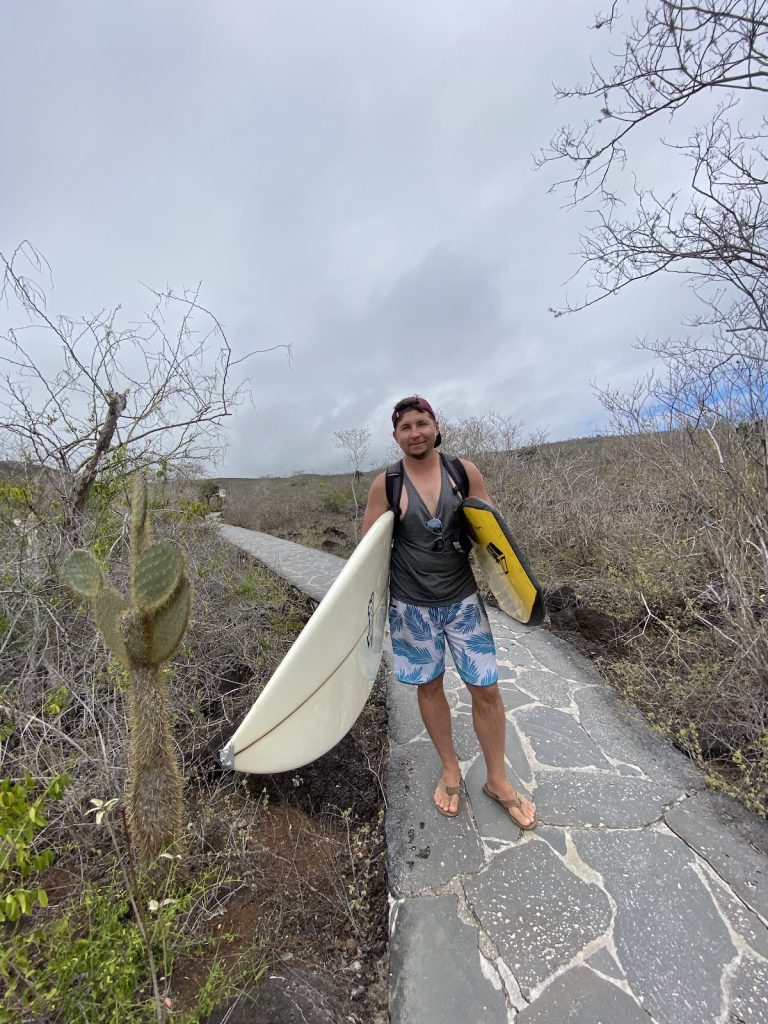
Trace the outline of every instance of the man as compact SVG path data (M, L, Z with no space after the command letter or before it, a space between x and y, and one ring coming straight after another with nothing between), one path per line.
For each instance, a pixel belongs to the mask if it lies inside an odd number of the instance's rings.
M470 567L460 523L458 485L436 450L442 439L432 406L418 395L399 400L392 413L393 437L403 453L403 481L391 560L389 617L397 679L416 685L421 716L441 762L443 771L434 794L435 807L444 816L455 817L459 813L461 776L452 737L450 709L444 693L445 643L449 645L460 676L471 694L473 723L486 763L487 779L483 792L504 807L514 823L524 829L535 827L535 806L517 792L506 776L504 751L506 717L499 692L495 647L486 613ZM385 472L373 480L363 521L363 535L388 508ZM460 460L467 474L468 496L490 501L481 473L472 462Z

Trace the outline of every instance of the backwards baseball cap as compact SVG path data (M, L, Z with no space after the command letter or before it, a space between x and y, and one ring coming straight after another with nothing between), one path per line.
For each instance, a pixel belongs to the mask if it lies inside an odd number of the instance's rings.
M396 428L401 417L408 412L415 411L420 411L428 413L436 423L437 421L433 408L427 400L420 396L415 395L399 400L394 407L392 414L392 420L393 428ZM441 444L441 433L438 431L435 443L435 449Z

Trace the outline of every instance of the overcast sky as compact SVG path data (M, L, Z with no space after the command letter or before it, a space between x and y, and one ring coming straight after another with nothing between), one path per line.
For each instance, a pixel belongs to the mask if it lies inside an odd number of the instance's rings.
M588 108L555 103L552 86L586 78L589 58L607 41L587 29L595 13L591 2L560 0L532 5L496 0L159 0L36 2L4 5L0 76L4 98L0 115L0 249L6 253L28 238L50 262L55 286L48 308L75 316L121 303L128 318L148 303L139 283L180 288L202 282L201 300L223 323L236 354L273 345L292 345L292 366L281 352L253 357L249 364L254 400L229 421L230 447L220 474L249 476L344 468L343 456L332 446L333 431L369 425L375 463L389 439L391 405L406 393L422 393L450 419L497 409L556 439L594 434L607 423L589 381L629 385L647 368L647 356L632 350L635 337L673 332L680 318L680 285L655 282L576 316L554 319L547 308L563 303L584 215L564 212L561 200L546 193L554 175L534 171L532 157L562 122L589 117Z

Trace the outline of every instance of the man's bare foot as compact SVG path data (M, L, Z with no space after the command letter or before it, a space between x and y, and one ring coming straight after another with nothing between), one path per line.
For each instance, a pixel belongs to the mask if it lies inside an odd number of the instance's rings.
M526 830L534 828L537 822L534 804L518 793L509 781L505 779L494 784L486 783L483 787L483 792L489 797L504 807L509 817L519 828Z
M442 815L452 817L458 814L460 802L459 792L461 781L460 770L457 763L456 768L445 769L437 786L433 797L436 808Z

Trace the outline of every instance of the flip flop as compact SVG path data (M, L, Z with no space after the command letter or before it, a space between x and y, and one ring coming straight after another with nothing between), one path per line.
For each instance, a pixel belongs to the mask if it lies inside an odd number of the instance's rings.
M460 795L461 783L457 786L446 786L441 778L438 783L438 787L444 794L450 797L456 795ZM435 801L434 805L436 809L441 815L452 818L458 816L460 808L460 801L456 811L447 811L440 808Z
M499 804L505 809L510 819L516 826L522 830L530 830L536 827L538 823L534 807L534 819L529 825L524 825L513 815L513 809L516 808L522 811L522 799L519 793L512 799L502 799L491 791L485 783L482 788L485 795Z

